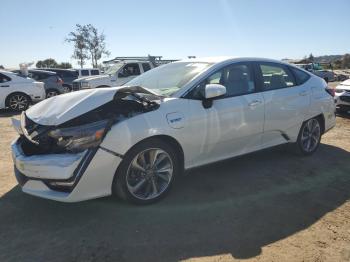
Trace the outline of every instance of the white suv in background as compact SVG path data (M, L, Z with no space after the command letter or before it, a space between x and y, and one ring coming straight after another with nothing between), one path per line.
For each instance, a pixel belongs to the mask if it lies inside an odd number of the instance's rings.
M9 108L16 111L22 111L27 109L32 102L37 102L45 99L46 95L44 87L44 83L36 81L28 77L18 75L18 74L6 71L0 70L0 109L5 108Z
M93 76L89 77L79 78L73 81L73 89L77 90L82 89L96 88L107 87L120 86L143 73L146 72L154 67L152 63L147 61L140 61L134 60L136 61L120 61L113 65L105 71L103 75Z
M38 196L59 201L72 202L105 196L115 193L120 197L139 204L147 204L162 198L169 190L175 178L184 170L282 144L291 143L302 155L310 155L318 149L322 135L335 125L335 104L332 96L326 91L327 85L324 80L300 68L274 60L253 58L205 58L180 61L158 67L132 80L125 87L92 89L55 96L32 107L22 114L22 119L13 123L20 136L12 145L16 177L24 192Z

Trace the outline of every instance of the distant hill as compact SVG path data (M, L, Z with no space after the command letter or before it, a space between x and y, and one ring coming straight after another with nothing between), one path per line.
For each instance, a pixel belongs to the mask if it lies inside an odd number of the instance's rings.
M322 56L314 57L314 61L317 63L333 63L334 61L342 59L344 55L326 55Z

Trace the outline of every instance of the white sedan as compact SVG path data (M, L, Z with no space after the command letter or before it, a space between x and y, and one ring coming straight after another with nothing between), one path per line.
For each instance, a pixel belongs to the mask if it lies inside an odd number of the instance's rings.
M44 83L40 82L36 82L32 79L27 77L19 76L18 74L6 71L0 70L0 109L7 108L17 111L22 111L27 109L32 102L37 102L43 100L46 96L44 87Z
M332 97L326 90L327 85L324 80L295 66L268 59L246 58L208 58L179 61L156 68L130 81L127 86L86 90L62 95L48 99L32 107L22 114L21 121L12 121L21 136L12 145L16 177L24 192L33 195L58 201L75 202L115 194L122 198L138 204L147 204L162 198L169 190L175 178L187 169L290 142L304 156L316 152L323 134L335 125L335 105Z

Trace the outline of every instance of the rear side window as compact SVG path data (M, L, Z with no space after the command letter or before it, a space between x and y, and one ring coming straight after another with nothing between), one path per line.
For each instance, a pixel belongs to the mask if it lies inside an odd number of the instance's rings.
M84 76L89 76L89 70L81 70L81 75Z
M0 83L4 83L12 80L11 79L11 78L5 75L0 73Z
M150 70L151 68L149 64L147 63L142 63L143 71L146 72Z
M99 75L99 70L91 70L91 75Z
M300 85L304 84L308 79L309 81L310 75L303 71L293 67L289 67L289 68L293 73L296 79L297 84Z
M49 77L49 76L42 73L34 72L29 72L28 76L33 79L39 81L43 80Z
M260 63L259 66L261 72L264 90L271 90L291 87L296 85L296 80L295 82L294 76L288 69L286 66L278 64L272 63Z

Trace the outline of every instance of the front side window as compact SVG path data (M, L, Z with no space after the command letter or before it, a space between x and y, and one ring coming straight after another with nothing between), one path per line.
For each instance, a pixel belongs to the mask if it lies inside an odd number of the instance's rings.
M84 76L89 76L89 70L81 70L81 75Z
M119 73L119 77L124 77L135 76L140 75L140 69L138 64L136 63L129 63L131 64L126 64L123 68L121 72Z
M150 64L148 63L142 63L143 71L146 72L150 70L151 68Z
M11 81L11 78L5 75L0 73L0 83L3 83Z
M226 93L225 97L230 97L242 95L251 93L255 92L255 84L253 74L249 64L235 64L228 66L213 74L206 79L193 89L187 97L193 99L199 99L203 98L204 89L207 84L220 84L226 87Z
M286 66L278 64L270 63L262 63L264 64L259 64L259 67L261 72L263 83L263 87L264 91L290 87L291 87L296 85L295 80L293 76Z

